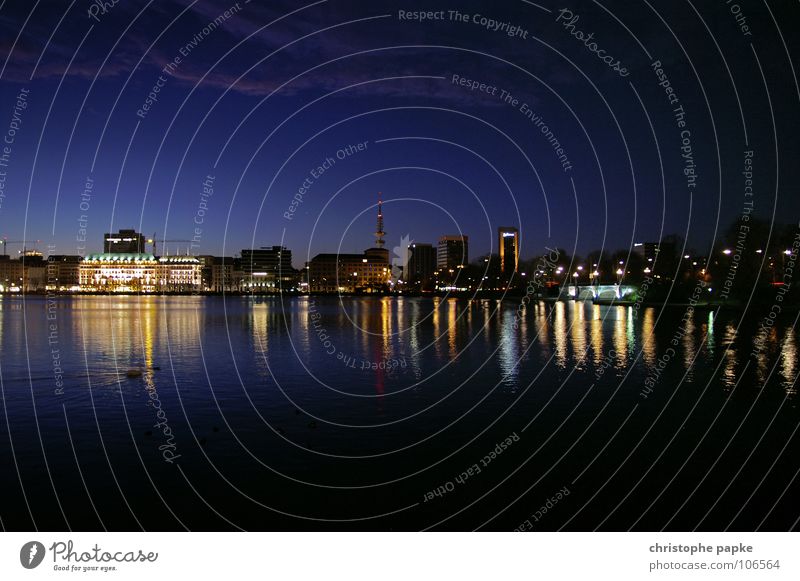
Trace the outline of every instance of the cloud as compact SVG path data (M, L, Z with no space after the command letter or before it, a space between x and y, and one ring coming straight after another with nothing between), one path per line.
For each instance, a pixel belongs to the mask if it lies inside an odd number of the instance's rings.
M0 54L10 56L3 78L7 81L27 82L34 70L36 80L58 79L63 75L76 79L121 77L147 71L155 74L180 54L180 50L203 36L173 73L173 77L191 87L202 79L202 87L236 92L248 96L264 97L313 66L339 59L291 82L279 90L282 97L306 91L325 93L351 85L359 86L341 93L341 97L370 95L395 99L444 98L462 105L493 106L495 101L451 86L448 82L421 79L384 82L369 82L379 78L415 75L448 76L454 72L479 74L489 82L509 74L508 67L498 61L457 50L413 48L380 50L392 45L425 45L476 46L465 39L476 30L450 25L434 38L430 36L430 28L399 24L395 18L376 18L393 11L383 5L355 6L351 3L323 2L298 12L298 3L280 0L267 3L220 0L160 0L144 6L120 2L94 22L88 18L85 2L77 2L65 15L63 2L44 0L30 16L28 7L15 5L4 10L0 22ZM491 44L502 37L489 35L476 48L514 60L513 47ZM202 31L227 10L235 13L207 35ZM239 46L214 69L209 68L239 42ZM11 53L14 39L27 18L27 23ZM340 58L361 51L375 51L348 58ZM268 22L283 17L278 23L265 27ZM79 44L93 25L83 45ZM275 55L258 63L273 51Z

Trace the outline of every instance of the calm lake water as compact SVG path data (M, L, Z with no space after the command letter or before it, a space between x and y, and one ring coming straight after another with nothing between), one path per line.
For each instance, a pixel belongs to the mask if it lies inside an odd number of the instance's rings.
M518 314L516 301L403 298L91 297L17 297L0 299L0 469L3 473L0 518L5 529L217 530L230 529L511 530L521 526L535 530L790 529L800 515L796 385L798 358L794 313L762 332L763 312L743 319L740 313L604 306L573 302L534 303Z

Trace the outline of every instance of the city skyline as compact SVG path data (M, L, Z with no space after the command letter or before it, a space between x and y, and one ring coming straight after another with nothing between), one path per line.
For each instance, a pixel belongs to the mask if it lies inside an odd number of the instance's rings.
M526 0L386 0L382 2L254 0L0 0L0 471L5 477L0 509L5 579L46 564L33 574L115 572L119 579L201 574L297 576L299 571L355 581L383 575L360 559L339 532L407 536L406 531L438 532L387 574L502 579L519 575L640 579L650 571L691 578L691 569L792 576L790 532L800 528L797 381L800 374L800 195L800 74L800 2L629 2ZM485 555L502 544L495 536L449 537L457 531L538 531L539 537L514 536L516 558L452 563L452 548L475 539ZM237 550L214 531L300 531L259 552L246 534ZM604 532L670 535L655 544L617 535L606 549ZM179 531L206 531L205 536L173 543ZM739 531L731 542L713 540L721 531Z

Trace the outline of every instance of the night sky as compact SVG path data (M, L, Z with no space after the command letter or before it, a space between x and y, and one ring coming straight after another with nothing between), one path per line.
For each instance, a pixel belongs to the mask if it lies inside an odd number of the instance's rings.
M0 234L12 240L37 239L54 254L101 252L103 232L128 227L169 239L195 239L194 254L234 255L244 248L284 244L293 250L295 267L318 252L359 252L372 245L378 191L383 193L387 247L392 248L405 239L434 243L441 234L469 234L471 258L497 250L497 226L519 226L524 258L556 245L581 254L596 248L615 250L676 233L696 251L707 255L714 238L743 212L745 151L752 151L754 213L776 223L796 222L800 212L798 189L798 86L791 60L797 65L800 12L797 2L570 2L369 2L187 1L113 2L0 0L0 41L2 48L0 131L6 139L0 202ZM659 61L677 101L671 103L653 62ZM421 23L408 14L418 10L444 11ZM454 83L454 76L487 85L483 91ZM557 139L571 166L565 170L551 141ZM601 50L620 65L607 64L592 50ZM185 252L187 243L174 242L167 250ZM680 127L674 109L685 111Z

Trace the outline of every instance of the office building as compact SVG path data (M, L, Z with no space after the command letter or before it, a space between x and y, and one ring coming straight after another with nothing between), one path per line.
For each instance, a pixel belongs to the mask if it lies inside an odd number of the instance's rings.
M206 290L217 293L230 292L238 292L242 290L243 276L241 261L240 258L208 256L200 256L199 258L203 264L203 283Z
M504 275L509 276L517 272L519 259L519 230L514 227L500 227L498 230L500 270Z
M333 254L325 253L316 255L307 265L308 289L312 292L370 292L383 290L388 283L391 275L388 260L388 253L374 251L383 249L369 249L362 254Z
M434 274L437 264L436 250L431 244L419 243L413 243L408 246L408 260L404 274L406 283L424 288L430 285L434 278Z
M46 265L46 284L47 290L64 291L73 290L77 290L80 284L80 267L83 257L76 255L51 255L47 258Z
M141 254L145 253L145 237L132 229L123 229L116 233L106 233L104 236L104 253L109 254Z
M280 290L292 290L296 285L296 272L292 265L292 252L284 246L273 246L254 249L242 249L241 267L243 272L245 290L259 291Z
M441 272L452 270L465 267L469 262L468 243L468 236L464 235L446 235L439 238L437 253L437 269Z

